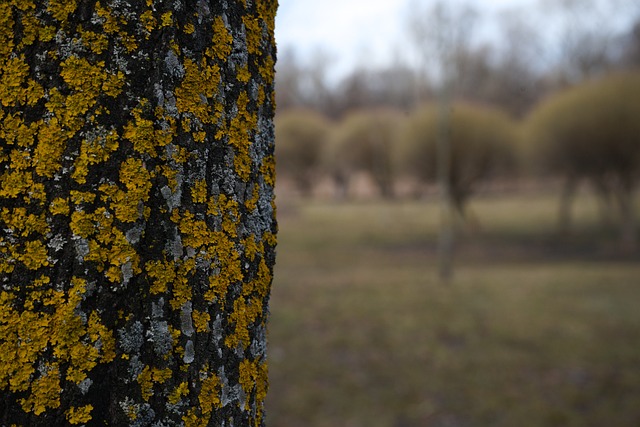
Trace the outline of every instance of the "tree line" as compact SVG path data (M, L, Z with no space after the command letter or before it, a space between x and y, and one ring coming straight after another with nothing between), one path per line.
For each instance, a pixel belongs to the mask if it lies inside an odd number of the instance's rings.
M499 42L480 41L478 28L486 16L470 5L439 2L424 4L411 2L404 24L409 41L399 51L399 60L385 68L358 67L338 81L329 79L330 54L320 52L305 61L293 50L282 49L276 79L278 168L281 185L289 183L304 195L311 195L319 182L331 182L338 196L348 195L355 176L366 174L383 197L421 194L427 189L446 184L453 210L464 218L467 201L483 183L512 181L514 177L562 180L563 188L560 206L560 224L565 231L569 227L571 199L579 182L587 180L598 193L606 217L616 208L621 217L623 240L632 245L635 235L632 197L638 174L638 133L633 117L638 115L638 73L640 69L640 8L629 0L539 0L524 8L505 11L495 21ZM413 61L402 60L404 54L413 55ZM447 140L444 158L441 142Z
M640 92L640 72L615 73L560 90L546 96L521 118L515 118L502 109L489 105L458 100L451 103L446 131L451 148L447 177L455 210L464 218L467 201L483 184L520 178L537 179L557 178L564 183L561 211L562 227L568 227L571 196L580 180L589 181L605 205L620 212L623 219L621 233L626 242L631 244L635 231L632 196L640 176ZM410 111L388 108L359 109L339 119L331 119L319 112L307 109L293 109L276 114L276 145L278 177L304 195L311 196L318 182L331 181L338 196L347 196L356 174L367 174L381 196L392 197L423 194L436 180L437 141L440 123L438 119L439 109L435 103L426 103Z

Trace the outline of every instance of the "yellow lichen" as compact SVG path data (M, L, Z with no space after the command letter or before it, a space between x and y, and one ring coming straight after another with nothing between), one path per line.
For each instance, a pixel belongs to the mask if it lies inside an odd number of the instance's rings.
M75 210L71 215L70 229L75 236L86 238L92 235L96 232L97 228L93 220L93 215L89 214L82 210Z
M18 258L25 266L27 268L31 270L37 270L42 267L50 265L48 258L48 253L46 248L42 242L38 240L34 241L29 241L25 243L23 253L19 254Z
M66 411L65 410L65 415L68 422L73 425L78 424L83 424L89 422L92 418L91 413L93 409L93 406L89 404L78 408L72 407Z
M89 251L85 256L83 260L96 262L96 269L100 272L104 271L106 279L115 283L122 281L122 267L128 264L133 275L141 272L139 265L140 260L138 254L128 241L122 231L113 226L114 217L104 208L98 208L95 213L87 213L82 210L77 210L72 213L70 227L72 232L79 237L88 238L93 237L88 241Z
M86 30L80 25L79 25L77 29L78 33L81 37L82 43L93 52L97 54L100 54L107 50L108 46L108 38L104 34Z
M240 362L239 371L239 382L244 392L249 396L256 389L256 399L258 402L262 402L266 396L266 392L268 387L267 372L266 364L262 363L259 360L253 361L245 359ZM244 408L249 409L249 402L248 399Z
M82 184L86 182L86 177L89 172L89 166L107 161L111 153L117 150L119 146L119 140L116 132L110 131L107 136L89 139L84 139L81 144L80 153L76 158L73 171L72 176L77 182Z
M70 196L72 203L78 205L84 203L93 203L96 197L94 193L82 191L72 190L70 192Z
M20 403L23 409L27 412L32 412L36 415L40 415L48 409L54 409L60 407L60 395L61 391L60 382L60 377L58 364L49 364L46 368L46 372L32 382L31 393L27 398L20 399Z
M244 66L238 70L236 77L240 82L245 83L249 82L251 78L251 74L249 71L248 66Z
M38 144L34 153L35 170L36 174L45 177L52 178L61 167L60 160L67 145L57 118L53 118L40 127L38 135Z
M72 56L61 63L62 70L60 74L66 83L73 91L66 99L67 113L71 112L75 115L79 115L83 114L96 103L99 95L104 94L108 96L114 97L118 96L122 89L123 80L123 76L121 72L114 74L107 73L104 68L106 64L102 60L93 66L87 59Z
M230 121L229 127L225 131L220 130L217 136L220 137L227 136L229 143L234 149L234 164L236 173L243 181L248 182L251 174L252 166L252 161L249 155L249 148L251 144L251 136L254 131L257 124L257 117L254 113L250 113L247 108L249 104L249 98L246 92L241 92L237 100L238 112L236 116Z
M125 29L127 22L123 17L114 13L109 6L105 7L101 5L102 1L98 1L95 6L95 11L99 17L104 20L102 27L103 31L108 34L116 34L121 43L129 53L133 52L138 46L135 36L127 33Z
M189 283L189 277L193 274L195 267L195 260L191 258L182 262L179 266L177 272L177 277L173 284L172 297L169 302L171 306L174 310L178 309L183 306L183 304L191 300L192 296L192 289Z
M140 21L147 31L148 32L150 32L154 30L154 29L157 25L157 23L153 15L153 14L152 10L147 10L141 14L140 17Z
M251 298L248 303L245 298L241 296L234 301L234 309L229 317L229 321L235 325L234 332L225 338L225 345L230 348L236 348L240 343L245 347L250 344L249 328L262 313L262 301L257 298Z
M0 66L0 103L5 107L9 107L23 105L34 105L44 95L44 91L41 86L34 81L28 78L29 74L29 67L25 61L24 55L18 56L5 56L5 61Z
M150 260L145 266L147 273L152 280L152 283L150 289L150 293L154 295L167 292L168 286L176 280L176 272L174 263L171 261Z
M139 153L146 154L152 157L157 157L157 148L164 147L170 143L174 137L175 125L167 129L155 129L154 125L152 120L143 117L144 112L147 108L149 104L149 100L143 99L137 107L132 112L134 120L127 123L124 128L124 138L132 142L134 150ZM155 113L162 115L161 111Z
M185 75L180 85L176 90L176 105L179 111L183 113L190 113L203 124L213 124L218 120L217 113L212 111L206 99L212 97L217 93L220 82L220 68L216 65L207 65L203 59L199 64L188 58L184 61Z
M248 210L250 212L254 211L257 207L257 204L260 197L260 189L258 185L254 185L252 191L252 197L250 198L245 201L245 206Z
M18 47L20 49L31 45L38 39L40 26L38 20L33 13L29 13L21 18L23 29L23 36Z
M196 310L193 310L192 313L193 323L197 332L201 332L204 333L209 331L210 329L209 327L210 317L209 313Z
M242 18L246 31L246 37L247 49L250 54L260 54L261 52L262 31L259 19L249 15Z
M173 16L171 11L168 11L161 15L161 27L167 27L172 26L173 22Z
M264 179L267 184L273 187L275 184L275 175L276 177L275 168L275 159L273 155L267 156L262 160L260 167L260 172Z
M192 199L194 203L207 203L207 185L205 180L196 180L192 187L191 192Z
M232 48L233 38L224 23L222 17L218 16L214 18L213 27L213 31L214 39L210 46L206 51L206 55L217 60L226 60L230 55Z
M221 402L220 398L221 388L221 383L219 379L216 375L211 374L202 381L200 393L198 397L202 414L205 416L210 416L214 408L221 408Z
M138 375L137 380L140 386L141 392L142 397L144 401L148 401L153 394L153 386L151 372L149 366L145 366L142 372Z
M188 395L189 391L188 383L187 382L183 382L171 392L169 396L169 403L176 405L182 398L184 396Z
M152 379L155 383L164 384L167 380L171 378L173 373L171 369L167 368L163 369L153 368L152 371Z
M255 259L257 253L258 253L259 249L255 239L253 235L249 235L246 239L243 240L244 249L244 253L247 258L252 261Z
M52 16L59 21L66 21L69 15L73 13L76 10L77 6L76 0L49 0L47 9Z
M124 185L125 191L113 184L103 184L98 189L105 195L104 199L109 202L110 207L115 213L116 218L123 222L135 222L144 214L143 205L149 199L149 195L151 188L151 175L145 166L143 161L138 159L129 158L122 163L119 175L120 182Z
M195 32L195 28L193 24L191 23L187 23L184 27L184 32L187 34L192 34Z
M260 75L264 81L265 85L270 85L273 83L275 76L275 60L270 56L269 56L259 62L258 66L258 70ZM265 94L263 88L261 88L262 92L260 94L259 98L259 102L264 102L265 98ZM274 92L270 92L271 103L275 104L275 100L273 98Z
M12 209L4 207L0 213L0 220L5 224L4 228L10 230L17 235L24 237L27 237L33 233L44 235L49 232L49 227L44 213L39 215L28 213L26 208L20 207Z

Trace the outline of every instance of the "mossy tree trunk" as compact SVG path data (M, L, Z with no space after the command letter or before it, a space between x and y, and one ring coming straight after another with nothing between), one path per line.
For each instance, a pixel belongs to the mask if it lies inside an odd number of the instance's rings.
M0 303L0 425L28 426L91 425L136 426L263 426L263 403L266 391L265 328L275 249L273 127L274 18L277 0L48 0L7 0L0 2Z

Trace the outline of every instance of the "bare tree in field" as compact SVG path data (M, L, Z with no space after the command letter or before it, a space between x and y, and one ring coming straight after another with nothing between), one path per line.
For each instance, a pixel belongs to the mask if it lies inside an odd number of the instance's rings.
M265 338L276 229L272 203L274 179L273 82L275 57L274 24L276 0L226 1L7 0L0 2L0 341L0 425L9 426L117 425L121 426L262 426L267 381Z
M450 174L449 168L451 155L449 136L451 124L450 113L451 100L454 86L462 71L456 65L455 60L468 45L472 29L477 17L477 12L469 6L458 6L440 1L427 8L414 1L410 7L409 26L423 69L434 72L438 82L439 94L439 124L437 157L438 179L442 203L442 220L439 241L439 275L444 280L449 280L452 274L453 244L453 203L449 178Z
M640 146L637 139L640 134L640 124L637 119L640 114L640 105L637 101L640 96L640 73L625 73L596 80L559 92L548 98L535 109L528 118L530 135L537 147L538 159L548 172L563 176L565 182L560 203L560 224L562 231L568 231L571 221L571 202L580 181L585 180L591 183L609 209L611 200L616 202L620 215L620 241L624 249L630 250L637 247L638 232L634 202L634 194L637 188L640 169Z

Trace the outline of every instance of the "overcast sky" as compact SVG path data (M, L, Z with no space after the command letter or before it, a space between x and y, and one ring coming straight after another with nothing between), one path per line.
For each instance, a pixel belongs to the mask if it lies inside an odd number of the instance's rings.
M433 4L436 0L280 0L276 24L276 34L279 51L283 52L289 48L295 49L299 57L304 60L310 58L321 50L328 58L330 73L337 77L348 72L355 66L365 64L369 67L376 67L388 64L399 58L406 60L411 54L410 41L405 27L408 20L409 6L417 3L421 8ZM546 1L557 2L557 0L448 0L448 2L471 4L480 12L482 26L477 29L478 37L497 38L496 26L491 26L502 11L514 9L527 10L526 19L536 19L536 15L531 11L540 10L534 6ZM600 0L604 5L619 2L634 3L639 0ZM546 17L537 23L539 29L547 21Z
M276 33L279 49L295 48L298 54L304 57L312 56L319 50L330 56L332 66L339 70L345 70L357 64L367 64L371 66L383 65L404 54L408 41L403 27L407 21L409 5L417 0L281 0L276 23ZM477 7L483 15L489 17L501 10L531 4L533 0L474 0L465 2ZM420 4L431 4L430 0L420 0Z

